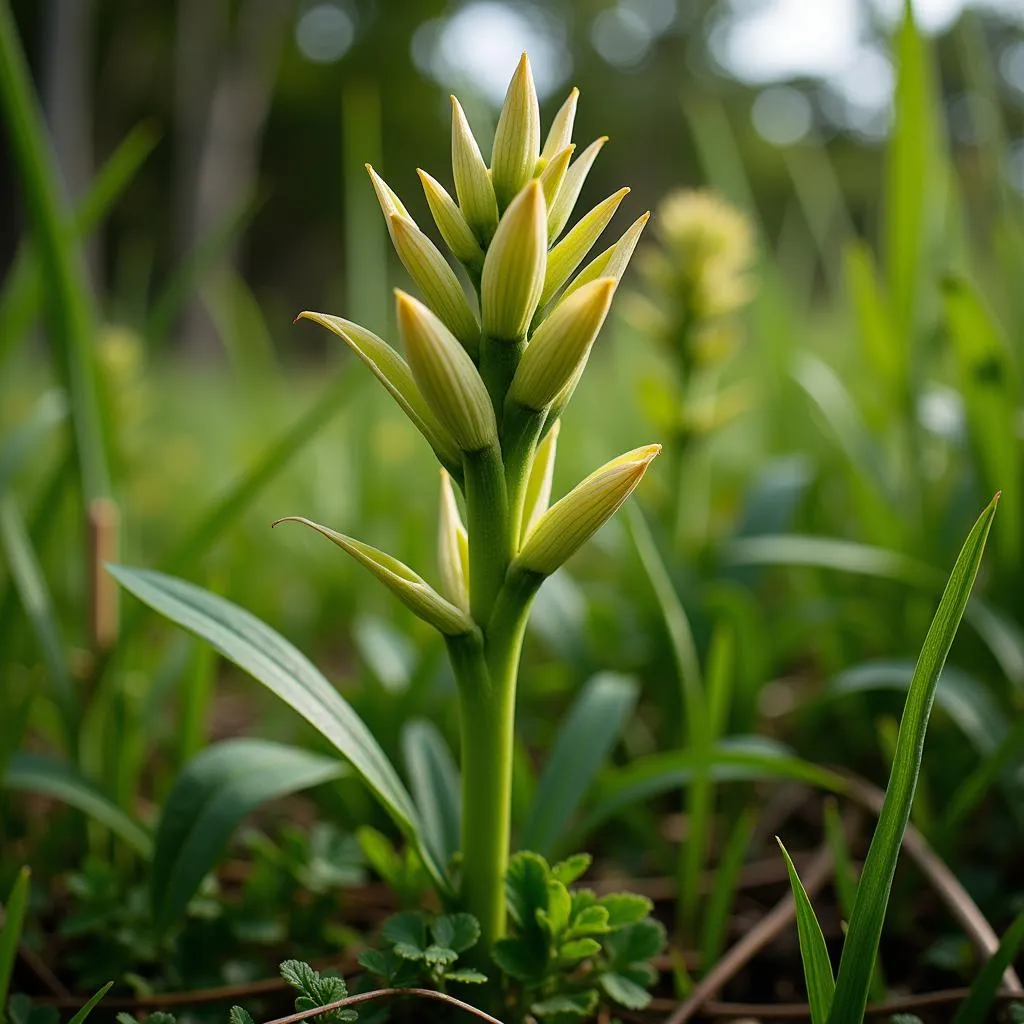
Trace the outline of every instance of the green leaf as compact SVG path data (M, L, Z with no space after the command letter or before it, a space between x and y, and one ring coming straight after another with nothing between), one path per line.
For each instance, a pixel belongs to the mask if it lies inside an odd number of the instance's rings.
M423 913L418 911L406 911L388 918L383 925L381 933L383 940L395 946L397 954L407 959L422 959L427 943L427 931ZM410 955L413 950L418 955Z
M641 921L653 911L653 904L651 900L644 896L629 892L609 894L601 898L599 905L608 912L608 927L613 930Z
M346 757L407 838L415 844L438 890L448 892L444 873L425 843L415 807L389 760L361 719L308 659L270 627L236 605L191 584L156 572L113 566L108 569L127 590L171 620L210 643L226 657L273 691L326 737Z
M253 1018L245 1008L234 1004L229 1011L229 1024L254 1024ZM147 1020L147 1024L152 1017Z
M455 913L437 916L431 924L431 933L436 943L454 950L458 953L464 952L476 944L480 936L480 925L475 917L468 913Z
M578 880L592 864L592 856L587 853L577 853L557 863L551 867L551 877L567 886Z
M1005 971L1013 964L1024 941L1024 911L1017 916L1004 934L998 949L986 963L971 986L968 996L960 1006L953 1020L953 1024L983 1024L990 1019L990 1012Z
M441 965L447 965L455 962L458 958L458 953L454 950L439 944L430 944L423 952L423 957L427 964L432 966Z
M603 906L594 904L581 906L574 900L572 923L569 934L573 936L596 935L603 935L609 933L609 910Z
M23 926L29 892L30 870L26 865L20 869L4 906L3 922L0 926L0 1016L7 1003L8 990Z
M622 969L638 963L642 963L658 955L664 947L666 940L665 927L651 917L637 923L618 930L608 935L604 941L613 969Z
M708 969L717 962L724 948L727 926L736 894L739 890L738 881L757 821L756 810L748 806L740 815L731 829L722 852L715 867L712 891L704 907L701 928L701 963Z
M84 1024L84 1022L96 1006L104 997L113 985L113 980L104 985L73 1015L68 1024ZM0 1006L3 1002L2 997L0 999Z
M894 760L886 795L862 873L842 955L829 1024L860 1024L866 1003L893 877L916 788L930 712L937 682L966 606L979 568L998 499L998 494L977 520L960 553L923 644L902 717Z
M547 883L548 893L547 906L546 910L537 910L538 920L547 927L549 934L553 937L558 936L567 927L570 918L571 904L571 896L566 886L551 878Z
M537 910L547 911L548 901L548 883L550 870L544 857L529 851L522 851L511 856L506 875L506 888L510 917L526 932L536 929Z
M530 984L539 984L544 978L547 966L547 949L545 945L519 937L499 939L492 948L492 959L504 973L517 980Z
M205 876L215 868L237 826L249 813L268 801L344 776L348 768L341 762L309 753L300 749L257 739L232 739L210 746L185 765L165 803L156 833L150 885L151 906L157 928L166 929L179 919Z
M461 812L461 793L459 773L445 740L435 725L425 720L413 720L402 728L401 741L405 765L424 834L424 841L429 844L439 862L445 864L450 864L460 848Z
M488 979L486 975L474 969L460 968L453 971L447 971L444 976L446 981L473 984L481 984L487 982Z
M601 986L610 999L628 1009L642 1010L651 1002L651 995L643 988L630 978L616 972L609 972L601 975L599 981Z
M585 937L586 938L573 939L561 945L558 950L559 958L566 961L573 961L593 956L601 951L601 944L593 938Z
M596 1011L599 997L595 989L590 989L579 993L565 993L556 995L540 1002L534 1003L531 1007L531 1012L539 1018L564 1014L582 1017L589 1017Z
M12 757L2 781L5 788L36 793L58 800L80 811L111 830L147 860L152 854L152 840L148 832L82 775L69 763L38 754L19 752Z
M521 836L522 846L543 854L551 853L559 841L595 777L607 758L623 726L633 712L639 690L636 680L615 673L605 672L594 676L585 686L560 726L544 769Z
M781 840L776 838L786 864L794 899L800 951L813 1024L826 1024L835 989L835 983L830 960L821 929L809 899L793 863Z

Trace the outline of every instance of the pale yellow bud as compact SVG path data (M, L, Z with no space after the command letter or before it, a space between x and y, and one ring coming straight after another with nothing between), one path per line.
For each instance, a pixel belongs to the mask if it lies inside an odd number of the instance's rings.
M498 222L498 207L490 175L462 108L457 99L452 95L452 166L457 199L464 217L482 243L486 244L491 238Z
M417 171L433 218L443 239L453 253L463 264L481 266L484 258L484 252L457 204L439 182L421 168Z
M428 305L468 351L475 356L479 348L480 328L476 317L469 304L462 286L447 260L425 234L408 218L393 213L388 220L394 246L404 266L421 290Z
M556 421L537 447L525 493L522 537L525 538L547 510L550 502L557 448L557 441L560 430L560 422Z
M610 277L619 282L629 263L642 232L651 215L649 211L638 218L615 243L592 260L572 281L563 295L563 299L582 286L600 277Z
M547 576L554 572L573 554L610 518L637 486L651 462L661 450L661 445L654 444L628 452L595 471L545 513L530 533L512 568Z
M537 96L528 57L524 51L508 88L495 133L491 163L491 177L494 190L500 207L506 206L533 175L540 153L540 116Z
M525 336L538 304L544 283L547 253L546 214L542 186L536 181L531 181L513 201L503 215L486 255L481 280L481 299L483 330L489 337L506 340L515 340Z
M567 171L557 197L548 213L548 240L553 241L561 234L572 213L587 176L598 154L608 140L606 135L594 141L572 164Z
M401 200L369 163L364 165L368 173L386 221L394 214L407 218L411 221L411 217Z
M396 289L397 317L401 336L415 381L429 406L463 451L470 452L483 450L497 443L497 429L493 408L485 386L470 356L450 331L427 307L406 293Z
M457 636L472 632L475 627L471 619L462 611L439 594L405 564L387 553L303 517L284 517L272 525L276 526L282 522L297 522L310 527L344 550L377 577L404 604L418 616L446 635Z
M541 153L541 158L549 161L571 142L573 128L579 94L579 89L574 87L570 92L568 97L553 119Z
M588 253L611 219L629 189L625 187L607 198L586 214L548 254L544 285L541 296L541 306L545 305L565 282Z
M544 167L538 178L543 190L546 204L549 209L554 202L564 179L575 147L573 144L569 144L557 153Z
M469 592L468 535L460 516L450 476L442 468L441 475L441 496L438 541L438 558L443 592L448 599L465 613L469 613Z
M601 278L581 288L560 303L535 331L521 359L509 391L509 399L527 408L539 411L547 407L573 377L580 364L585 361L609 310L616 285L611 278Z
M336 316L304 310L296 319L308 319L323 326L342 339L378 379L429 443L444 466L454 469L461 467L462 453L448 429L444 427L427 403L417 385L409 366L396 351L381 338L359 325Z

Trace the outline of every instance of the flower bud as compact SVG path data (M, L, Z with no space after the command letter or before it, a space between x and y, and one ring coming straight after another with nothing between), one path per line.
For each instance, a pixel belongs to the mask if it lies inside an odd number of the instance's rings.
M610 277L618 282L622 278L650 215L649 211L638 218L615 243L596 257L576 276L563 293L563 300L580 287L600 277Z
M387 221L393 213L411 220L411 216L399 197L387 184L374 169L371 164L367 163L364 166L368 173L379 203Z
M470 452L482 450L497 443L497 429L493 408L485 386L472 360L464 348L445 326L426 306L402 291L396 290L397 317L400 332L413 376L427 403L463 451Z
M548 213L548 239L551 243L561 234L571 215L588 174L598 154L608 140L606 135L596 140L570 165L558 194Z
M437 180L421 169L417 170L431 213L441 235L451 251L463 264L482 266L484 252L455 201Z
M461 520L449 474L441 469L441 498L438 540L438 557L443 592L448 599L465 613L469 613L469 567L468 534Z
M623 188L604 200L583 217L559 243L549 252L546 267L544 286L541 296L541 305L545 305L565 282L588 253L611 219L625 195L629 192L629 188Z
M528 536L533 527L547 510L550 502L558 437L561 423L557 420L536 449L525 493L522 538Z
M549 209L555 200L563 181L575 148L574 144L569 144L561 150L546 164L538 178L543 190L546 204Z
M601 278L579 289L570 297L560 302L534 333L520 361L509 391L509 399L527 408L539 411L547 407L573 377L578 366L586 359L609 310L617 282L609 278Z
M472 356L478 352L480 331L479 324L469 304L462 286L448 262L425 234L408 218L393 214L389 218L389 226L394 246L403 264L423 293L428 305Z
M627 453L608 463L590 475L544 514L530 533L512 568L547 576L554 572L592 536L617 510L639 483L650 463L661 450L661 445L653 444Z
M495 133L491 161L491 180L500 207L504 208L531 178L538 160L540 147L540 116L537 96L528 58L524 51L508 88Z
M553 120L540 155L542 159L549 161L571 142L573 128L579 93L579 89L574 87Z
M388 587L397 598L418 616L447 636L463 635L474 631L474 623L466 614L439 594L405 564L387 553L303 517L292 516L276 521L273 526L283 522L298 522L315 530L352 556Z
M514 340L524 337L537 307L544 282L547 252L546 219L543 191L538 181L532 181L512 202L503 215L486 254L481 281L481 306L484 332L493 339Z
M482 243L486 244L492 237L498 222L498 207L490 175L461 106L456 98L452 95L452 166L457 199L464 217Z
M405 360L381 338L357 324L336 316L304 310L296 319L307 319L319 324L341 338L373 373L426 439L443 465L456 471L461 467L462 453L451 434L441 423L423 397Z

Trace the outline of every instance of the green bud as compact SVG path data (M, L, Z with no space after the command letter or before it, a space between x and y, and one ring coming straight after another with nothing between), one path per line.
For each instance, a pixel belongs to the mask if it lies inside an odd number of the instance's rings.
M574 295L560 302L534 333L521 359L509 391L509 398L520 405L536 411L545 409L573 377L580 364L586 359L609 310L616 285L611 278L601 278L577 290Z
M348 553L387 586L397 598L418 616L447 636L458 636L472 632L476 626L466 614L439 594L405 564L387 553L303 517L291 516L276 521L273 526L283 522L297 522L312 528Z
M543 191L539 182L533 180L515 198L502 217L486 255L481 279L481 298L483 329L491 338L513 340L524 337L538 305L544 282L547 253L546 218Z
M549 161L571 142L573 128L579 94L579 89L574 87L553 120L540 155L542 159Z
M431 213L441 235L451 251L463 264L481 267L484 256L484 252L455 201L438 181L421 169L417 170Z
M629 193L629 188L622 188L599 204L582 218L571 230L548 254L544 284L540 302L543 307L551 299L585 257L610 221L625 195Z
M608 140L606 135L592 142L569 167L555 202L548 213L548 240L553 242L564 229L571 215L588 174L598 154Z
M450 331L427 307L411 296L396 289L396 304L399 329L413 376L425 400L462 450L468 452L483 450L497 443L497 428L493 409L485 386L470 356Z
M406 208L397 195L387 184L374 169L371 164L365 163L365 167L370 177L373 187L386 220L394 213L410 220L412 219Z
M522 538L526 537L548 508L552 489L553 476L557 447L557 440L560 430L560 422L556 421L551 429L537 447L525 493Z
M464 612L469 613L469 570L468 535L460 516L449 474L441 469L441 499L438 540L438 556L442 587L446 597Z
M451 95L452 113L452 166L457 199L462 213L482 244L486 244L492 237L498 222L498 207L490 175L462 108L457 99Z
M563 181L575 148L574 144L569 144L557 153L544 167L539 176L539 180L543 189L546 204L549 209L555 201Z
M534 82L527 55L524 51L508 88L495 133L492 152L491 167L492 184L500 207L505 207L531 178L538 160L540 145L540 112Z
M361 326L337 316L304 310L296 319L306 319L319 324L341 338L378 379L430 444L442 465L457 473L461 467L462 453L451 434L442 424L426 402L418 387L408 364L387 342Z
M620 281L628 265L643 230L650 217L649 211L638 218L616 242L592 260L573 280L563 294L563 300L583 285L600 277L609 277Z
M661 450L661 445L654 444L633 450L611 461L590 475L544 514L529 534L521 551L513 563L512 568L546 576L554 572L573 554L610 518L637 486L651 462Z
M394 214L389 217L389 226L394 246L404 266L422 291L429 306L469 352L475 356L479 348L480 327L475 315L470 307L462 286L448 262L426 235L408 218Z

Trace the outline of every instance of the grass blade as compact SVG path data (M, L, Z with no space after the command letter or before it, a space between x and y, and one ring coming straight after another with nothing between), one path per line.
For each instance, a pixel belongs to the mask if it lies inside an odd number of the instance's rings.
M738 887L738 881L757 821L757 815L753 808L746 808L735 822L715 867L713 887L705 908L702 925L701 958L702 973L706 975L709 969L717 962L725 946L727 924Z
M633 713L640 687L632 678L605 671L589 680L560 726L537 788L520 840L522 847L547 856L552 856L593 780L605 761L626 722Z
M402 750L414 800L420 815L425 839L432 847L441 863L449 865L459 850L461 822L461 790L459 772L444 738L434 724L425 720L414 720L404 725L401 736Z
M986 963L971 986L968 996L960 1006L953 1020L953 1024L983 1024L990 1019L989 1013L1007 968L1011 966L1024 942L1024 911L1016 917L1004 934L997 951Z
M21 752L14 755L0 784L7 789L36 793L61 801L110 829L145 858L149 858L152 851L152 841L147 831L83 776L69 763L41 755Z
M893 767L884 802L863 869L843 951L829 1024L860 1024L866 1004L896 864L912 805L922 758L927 727L938 679L966 607L982 558L998 499L997 494L975 523L956 562L923 645L903 712Z
M33 232L48 293L47 309L54 348L69 397L84 505L110 493L108 458L97 396L93 344L95 323L92 298L80 252L69 228L59 185L60 179L48 141L44 119L32 87L32 81L8 0L0 0L0 105L6 121L9 150L19 176L21 193Z
M812 1020L813 1024L826 1024L835 989L835 983L828 952L818 920L794 865L782 841L776 837L780 849L785 860L795 903L799 944Z
M67 1024L83 1024L92 1011L105 996L115 982L111 981L102 986L73 1016Z
M305 656L273 629L239 606L187 582L161 573L111 565L108 570L126 590L173 622L212 644L221 654L276 694L326 737L344 755L408 839L415 844L435 884L444 893L448 888L444 870L426 845L416 808L396 771L363 721L332 685Z
M20 869L10 894L3 908L3 917L0 926L0 1018L4 1015L11 976L20 938L28 900L30 869L26 866Z
M151 905L156 928L165 930L177 921L207 873L214 869L238 824L252 811L266 802L343 777L349 769L339 760L315 755L294 747L256 739L234 739L207 747L185 766L164 804L155 837L150 886Z
M66 403L62 392L56 388L43 394L36 403L32 411L24 421L6 435L0 445L0 496L4 493L25 460L49 434L54 427L63 422L67 414Z

